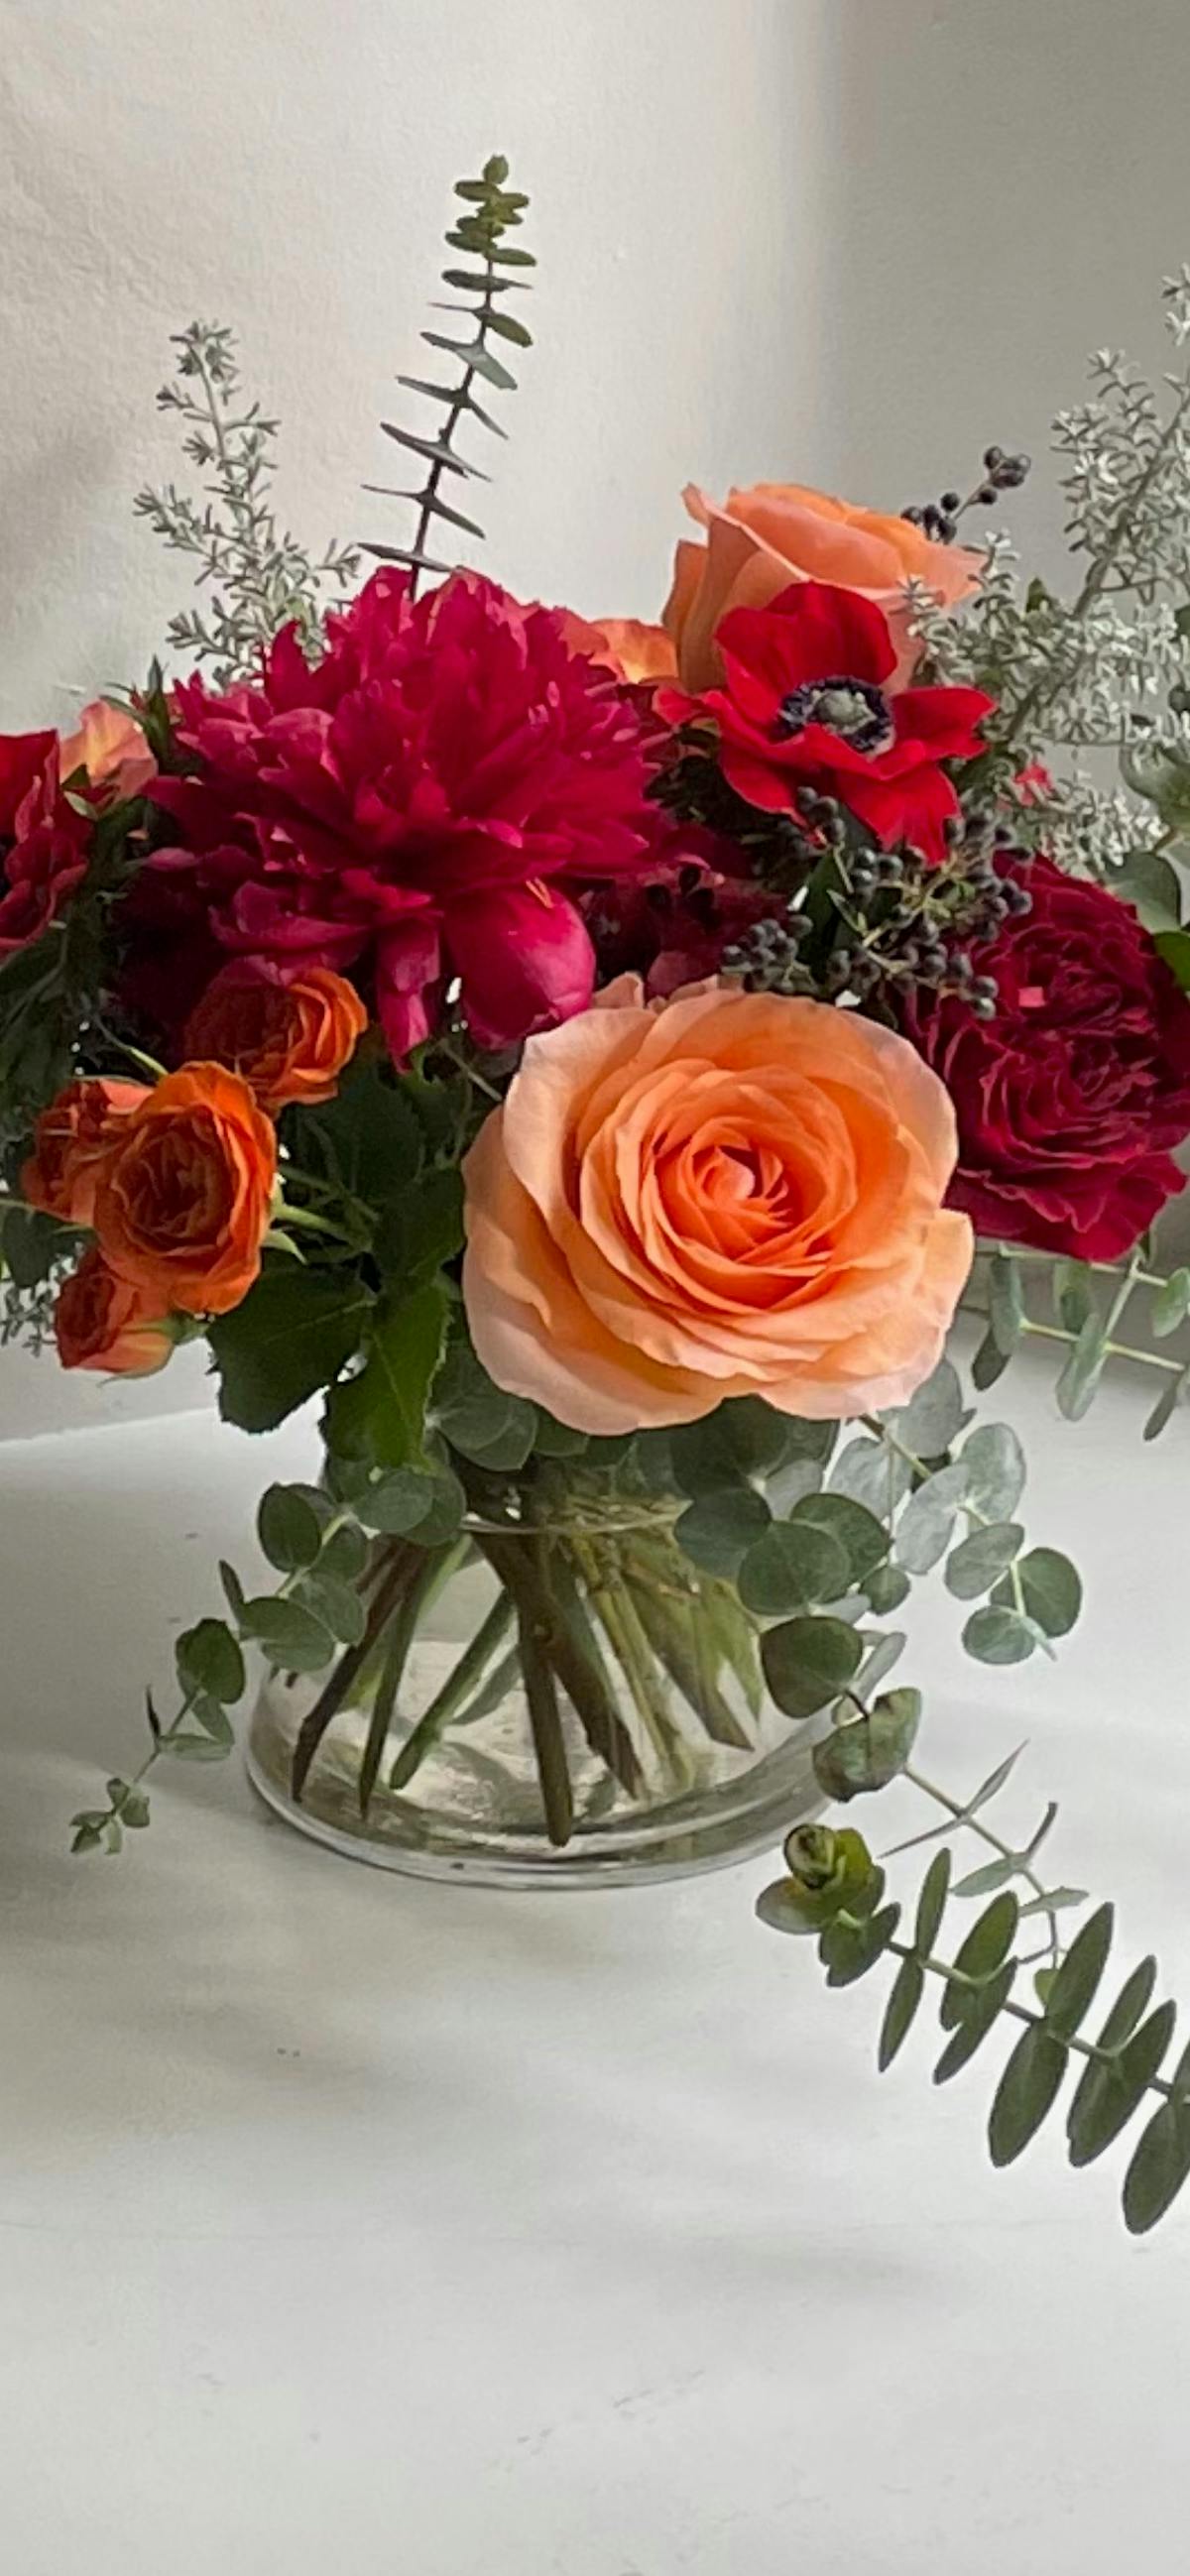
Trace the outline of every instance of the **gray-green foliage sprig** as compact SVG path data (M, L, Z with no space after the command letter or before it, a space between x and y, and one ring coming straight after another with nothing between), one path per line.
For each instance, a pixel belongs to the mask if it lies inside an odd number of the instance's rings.
M506 237L520 225L528 196L507 187L508 163L504 156L491 156L480 177L455 183L465 210L445 236L448 246L472 265L447 267L441 275L452 296L434 309L467 317L472 335L465 339L443 330L427 330L420 335L433 351L459 360L460 372L454 384L399 374L397 383L442 410L441 426L427 436L385 421L383 432L426 467L424 481L411 489L369 484L367 490L414 503L417 513L414 537L409 547L369 542L365 551L381 560L408 566L414 591L421 571L447 573L453 568L440 551L453 530L482 541L483 526L443 497L443 478L489 479L459 452L456 439L465 423L474 420L498 437L506 435L476 396L477 382L498 391L513 390L517 381L491 342L522 348L531 346L531 332L501 300L528 287L527 277L499 273L511 269L520 272L535 266L534 256Z
M295 621L305 641L318 637L321 594L328 583L344 590L359 576L359 551L332 542L316 560L277 519L270 496L275 467L278 424L244 396L233 334L224 326L195 322L172 339L178 354L177 377L158 391L158 406L186 423L183 452L202 478L200 501L170 485L140 491L133 506L170 548L190 556L196 564L196 585L209 593L206 610L183 610L168 623L168 641L178 653L209 665L219 687L256 671L261 653L284 624Z
M1053 1349L1059 1362L1055 1386L1057 1406L1066 1419L1080 1420L1094 1402L1108 1364L1123 1363L1155 1373L1160 1388L1143 1425L1147 1442L1159 1437L1190 1398L1190 1334L1190 1269L1181 1264L1168 1271L1151 1266L1139 1249L1126 1263L1091 1263L1002 1246L979 1261L971 1301L986 1317L986 1331L971 1365L975 1388L984 1391L998 1380L1017 1351L1030 1341ZM1174 1347L1154 1349L1141 1337L1146 1331L1151 1341ZM1039 1279L1046 1283L1040 1301L1035 1288Z
M886 2071L900 2051L934 1978L942 1984L940 2019L946 2040L933 2072L936 2084L948 2081L967 2064L996 2027L1011 2019L1021 2030L996 2086L987 2137L993 2163L1003 2167L1019 2157L1054 2107L1076 2059L1081 2069L1065 2121L1070 2162L1079 2168L1105 2152L1151 2095L1155 2106L1132 2154L1123 2185L1123 2213L1130 2233L1144 2233L1164 2215L1190 2175L1190 2047L1183 2051L1168 2080L1159 2073L1172 2043L1177 2008L1169 2001L1149 2010L1157 1975L1156 1962L1148 1957L1128 1976L1093 2041L1082 2030L1107 1970L1114 1932L1113 1909L1105 1903L1086 1919L1058 1967L1038 1975L1036 2008L1023 2002L1016 1987L1024 1962L1015 1948L1021 1910L1011 1889L999 1891L948 1958L939 1942L950 1888L950 1853L935 1855L920 1889L910 1938L903 1939L901 1905L885 1901L885 1875L856 1834L817 1827L794 1833L786 1847L788 1875L763 1892L757 1907L763 1921L780 1932L817 1935L819 1955L832 1988L855 1983L887 1957L899 1962L881 2027L877 2063Z

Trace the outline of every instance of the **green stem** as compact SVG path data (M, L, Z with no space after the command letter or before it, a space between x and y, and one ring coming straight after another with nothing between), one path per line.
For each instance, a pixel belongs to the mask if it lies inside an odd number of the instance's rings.
M978 1817L970 1815L961 1804L910 1765L906 1765L903 1774L907 1781L946 1810L954 1820L973 1832L1002 1857L1014 1861L1015 1871L1043 1903L1046 1895L1044 1885L1027 1861ZM1045 1915L1049 1930L1050 1955L1056 1968L1061 1958L1060 1928L1055 1913L1046 1906Z
M397 1604L386 1646L359 1774L358 1800L361 1817L367 1816L407 1660L420 1621L439 1592L466 1557L468 1542L462 1538L439 1550L426 1551Z
M389 1786L394 1793L403 1789L410 1781L476 1683L482 1679L495 1652L502 1643L515 1618L514 1604L506 1591L501 1591L471 1642L467 1646L400 1751L390 1773Z
M363 1638L341 1656L316 1702L301 1725L295 1744L291 1769L291 1795L300 1804L306 1778L323 1737L362 1668L373 1651L403 1586L417 1570L421 1554L400 1541L394 1549L387 1570L373 1597Z
M573 1795L553 1674L543 1639L527 1612L521 1614L519 1624L520 1657L548 1836L555 1848L565 1846L572 1837L574 1821Z

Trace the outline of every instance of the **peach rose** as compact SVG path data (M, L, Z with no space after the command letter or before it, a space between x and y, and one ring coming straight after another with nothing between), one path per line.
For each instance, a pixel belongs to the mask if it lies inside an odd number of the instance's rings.
M206 991L188 1023L185 1046L188 1057L215 1059L242 1074L262 1107L275 1115L288 1102L318 1103L334 1097L339 1077L367 1026L367 1010L349 981L331 969L312 965L288 977L266 961L242 960L222 968Z
M111 1374L146 1375L163 1368L171 1355L175 1341L168 1319L160 1315L150 1294L123 1279L110 1269L95 1245L84 1256L77 1270L64 1282L55 1306L54 1331L62 1366L105 1371Z
M622 684L649 683L678 677L678 666L674 644L664 626L636 619L611 617L593 621L583 620L573 612L562 611L565 639L573 651L585 653L594 661L607 667Z
M851 590L874 601L888 617L898 649L900 676L910 673L919 650L910 634L903 589L911 578L925 584L947 608L968 595L975 585L982 558L970 549L931 541L911 521L858 508L837 498L795 485L762 484L730 491L721 509L696 486L687 486L683 495L689 514L707 529L706 544L683 540L676 548L673 583L662 620L674 644L682 685L697 692L715 684L723 677L712 640L724 615L735 606L763 607L792 581L810 579Z
M147 1085L131 1081L81 1078L71 1082L36 1120L33 1156L24 1165L20 1179L21 1194L30 1205L71 1224L86 1227L92 1225L96 1189L103 1163L121 1125L149 1094Z
M95 1199L94 1223L104 1257L121 1278L156 1298L158 1311L178 1310L192 1314L224 1313L239 1304L259 1272L262 1240L269 1224L277 1161L275 1132L240 1077L215 1064L195 1062L164 1078L124 1123L102 1167Z
M82 767L92 788L111 788L118 797L137 796L157 773L157 764L139 724L131 714L98 699L83 709L78 729L59 743L60 776L65 780Z
M691 988L667 1004L643 1006L636 978L623 977L596 1007L528 1043L504 1104L486 1122L464 1165L468 1241L462 1289L476 1352L498 1386L541 1403L564 1424L598 1435L699 1419L725 1398L754 1392L792 1415L834 1419L904 1402L936 1362L971 1261L971 1226L942 1205L956 1158L955 1122L945 1087L903 1039L848 1010L711 983Z

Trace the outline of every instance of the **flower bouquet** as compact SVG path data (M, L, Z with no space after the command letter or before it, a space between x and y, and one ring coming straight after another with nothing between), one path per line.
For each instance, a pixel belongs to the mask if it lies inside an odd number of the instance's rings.
M888 518L792 485L686 497L693 520L659 626L526 604L450 559L476 468L465 450L525 345L523 198L498 158L460 188L446 284L464 320L428 333L435 373L407 379L420 425L383 424L415 477L412 541L311 555L277 524L269 496L275 426L243 397L229 334L194 325L161 403L182 418L203 498L149 491L137 506L198 567L204 602L169 630L181 672L89 709L70 740L47 730L0 742L0 1076L5 1334L52 1335L66 1367L147 1372L205 1336L225 1420L258 1434L316 1404L323 1451L310 1483L269 1486L257 1527L276 1585L256 1594L222 1565L223 1604L177 1640L177 1705L149 1711L145 1759L74 1820L75 1850L113 1852L147 1820L155 1764L224 1758L254 1664L249 1766L264 1796L321 1839L391 1865L528 1886L634 1880L785 1844L762 1919L815 1940L832 1986L890 1963L881 2065L936 1990L947 2078L1010 2022L989 2132L997 2163L1021 2152L1072 2072L1070 2155L1081 2164L1143 2115L1123 2194L1130 2227L1150 2227L1190 2173L1190 2058L1167 2067L1174 2018L1146 1961L1086 2029L1109 1960L1113 1914L1049 1879L1044 1824L1019 1851L989 1821L1007 1761L969 1795L940 1790L915 1767L922 1708L898 1619L918 1580L940 1567L970 1654L994 1668L1053 1653L1081 1611L1075 1567L1019 1517L1026 1466L1013 1428L970 1408L949 1335L982 1398L1030 1338L1059 1353L1058 1407L1077 1418L1117 1359L1160 1380L1145 1436L1161 1433L1186 1391L1190 1271L1158 1267L1149 1229L1183 1178L1171 1152L1190 1132L1190 941L1170 854L1190 831L1190 378L1164 404L1118 359L1097 360L1093 401L1058 422L1078 579L1071 599L1019 578L1006 538L959 535L1022 480L1028 460L988 446L973 488ZM908 1916L849 1815L899 1774L916 1783L941 1838ZM1190 280L1166 289L1174 341L1190 333ZM951 1848L969 1836L984 1858L952 1887ZM1083 756L1115 745L1117 783Z

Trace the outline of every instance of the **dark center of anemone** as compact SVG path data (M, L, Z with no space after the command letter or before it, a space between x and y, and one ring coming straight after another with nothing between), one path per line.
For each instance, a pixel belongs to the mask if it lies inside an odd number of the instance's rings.
M878 687L850 676L835 676L801 684L783 699L773 730L777 739L788 739L811 725L822 726L866 755L874 755L888 748L894 739L894 728L888 702Z

